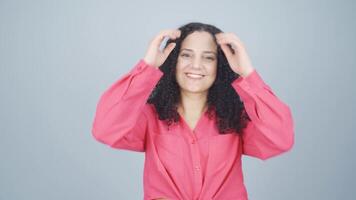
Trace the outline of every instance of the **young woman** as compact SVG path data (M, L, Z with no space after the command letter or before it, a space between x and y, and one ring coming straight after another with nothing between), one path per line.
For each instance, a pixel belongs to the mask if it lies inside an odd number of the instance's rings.
M103 93L98 103L91 133L97 140L114 148L145 152L144 179L144 200L156 199L203 200L245 200L249 198L244 183L241 161L241 155L252 156L264 160L279 155L291 149L294 143L294 126L290 108L275 95L271 88L265 83L252 65L244 45L234 33L225 33L212 25L195 22L184 25L176 30L163 30L152 40L146 53L129 72L114 83ZM165 36L169 38L164 49L159 48Z

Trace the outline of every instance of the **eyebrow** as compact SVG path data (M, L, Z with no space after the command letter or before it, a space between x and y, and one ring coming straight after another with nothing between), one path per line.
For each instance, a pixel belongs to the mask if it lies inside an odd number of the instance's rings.
M211 53L216 55L217 53L213 51L203 51L203 53ZM194 50L190 49L185 48L181 49L181 51L185 50L193 52L192 51Z

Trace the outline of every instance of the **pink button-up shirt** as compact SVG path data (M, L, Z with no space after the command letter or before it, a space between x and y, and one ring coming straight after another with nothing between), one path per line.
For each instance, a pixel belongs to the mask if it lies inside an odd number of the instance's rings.
M219 134L213 119L209 119L206 112L202 114L194 129L190 128L185 120L180 116L181 121L168 129L164 122L160 121L153 105L146 103L147 99L164 73L159 69L146 63L142 58L138 63L127 73L109 87L102 95L97 105L95 117L92 128L92 133L95 139L115 149L122 149L140 152L145 152L144 172L143 176L144 184L144 200L149 200L161 197L172 200L247 200L248 196L244 183L241 161L241 155L247 155L264 160L278 155L291 149L294 143L294 126L290 108L277 97L271 89L260 77L256 69L246 77L239 77L232 82L232 86L240 97L251 120L241 136L235 134Z

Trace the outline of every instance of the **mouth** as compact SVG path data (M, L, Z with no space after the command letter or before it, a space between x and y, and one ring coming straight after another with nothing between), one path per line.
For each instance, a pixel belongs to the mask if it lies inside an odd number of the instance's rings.
M205 77L205 75L200 74L186 73L185 74L188 78L197 80L201 79Z

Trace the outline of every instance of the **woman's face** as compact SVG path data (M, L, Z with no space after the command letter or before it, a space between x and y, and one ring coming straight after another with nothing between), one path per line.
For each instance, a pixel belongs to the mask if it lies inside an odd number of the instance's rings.
M207 92L210 87L213 83L216 77L217 65L217 45L214 39L210 33L206 32L199 32L195 31L186 37L182 43L180 51L178 57L176 69L176 79L179 85L182 92L198 93Z

